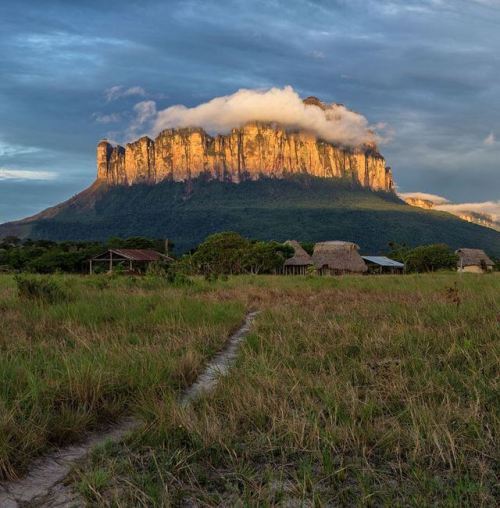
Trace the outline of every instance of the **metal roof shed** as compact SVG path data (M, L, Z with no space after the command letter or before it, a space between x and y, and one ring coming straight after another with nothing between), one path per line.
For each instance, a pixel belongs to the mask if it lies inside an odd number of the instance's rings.
M371 273L402 273L406 267L403 263L396 261L384 256L361 256L367 265Z

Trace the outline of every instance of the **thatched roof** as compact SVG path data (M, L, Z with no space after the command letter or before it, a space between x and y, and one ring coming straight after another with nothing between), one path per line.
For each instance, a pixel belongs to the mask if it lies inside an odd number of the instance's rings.
M312 258L315 266L320 269L326 266L332 270L337 270L341 272L354 272L361 273L367 271L367 266L361 257L358 252L359 246L351 242L335 241L316 243Z
M313 264L311 256L307 253L297 241L293 240L289 240L284 243L290 246L294 249L294 255L290 258L285 261L284 266L308 266Z
M486 254L483 250L479 249L461 248L456 251L456 253L459 257L458 264L459 267L472 266L481 266L483 263L487 266L494 266L493 262Z

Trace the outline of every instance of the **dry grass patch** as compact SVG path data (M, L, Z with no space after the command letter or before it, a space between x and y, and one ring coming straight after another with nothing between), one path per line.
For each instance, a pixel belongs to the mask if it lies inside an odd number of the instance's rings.
M500 279L496 276L474 277L437 274L426 276L388 277L358 277L335 279L279 278L264 277L231 279L205 294L207 301L239 301L264 308L230 376L222 380L215 393L184 409L170 398L150 409L147 427L125 444L98 452L79 481L84 491L92 471L112 467L112 478L89 495L89 500L102 505L204 505L406 505L495 505L495 465L498 430L498 328ZM455 283L461 303L447 297Z
M230 331L238 326L244 314L244 306L237 301L204 300L204 286L187 289L171 288L161 279L112 279L52 276L46 279L72 297L62 301L19 298L12 277L0 277L0 304L2 323L0 330L0 478L12 478L19 474L33 458L52 446L60 445L79 438L83 432L114 420L125 412L141 413L192 383L208 358L222 347Z

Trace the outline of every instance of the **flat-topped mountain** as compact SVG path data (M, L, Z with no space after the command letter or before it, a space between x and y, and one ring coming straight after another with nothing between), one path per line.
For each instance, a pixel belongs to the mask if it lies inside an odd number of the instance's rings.
M500 256L500 233L462 220L447 213L420 209L408 205L397 197L391 172L369 136L358 146L329 142L310 131L270 122L251 121L222 134L211 135L201 128L164 129L154 140L146 136L124 146L113 146L105 140L97 146L97 179L91 186L69 200L22 220L0 225L0 236L14 235L24 238L62 240L88 239L105 240L112 236L144 236L173 239L179 253L191 248L216 231L233 230L251 238L283 241L292 238L304 241L346 240L359 244L364 253L375 254L386 252L390 241L412 245L443 242L453 247L472 247L484 249L491 256ZM338 114L357 115L340 105L327 105L312 96L303 101L309 107L318 108L334 118Z
M311 132L286 128L275 123L251 122L241 127L232 129L229 134L212 136L200 128L166 129L153 140L146 136L124 146L113 146L105 140L99 143L97 149L97 178L111 185L143 183L157 183L165 180L185 181L205 174L216 180L235 182L250 179L255 180L261 176L281 178L298 173L327 178L346 178L359 185L375 190L393 191L394 184L391 172L373 142L354 147L339 146L318 138ZM332 107L312 97L303 100L306 105L327 109Z

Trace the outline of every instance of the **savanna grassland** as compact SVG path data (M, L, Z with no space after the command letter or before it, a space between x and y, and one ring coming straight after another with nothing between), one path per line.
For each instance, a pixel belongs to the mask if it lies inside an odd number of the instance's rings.
M181 407L172 399L159 399L147 417L147 423L124 444L106 447L94 453L91 463L74 475L74 480L94 505L136 506L197 505L416 505L495 505L495 446L498 427L497 383L500 305L500 278L437 274L401 277L291 278L264 277L231 279L204 293L207 301L240 301L263 310L230 375L222 380L215 392L189 407Z
M207 299L199 293L198 286L176 289L156 279L61 276L50 276L34 279L54 283L57 291L54 295L47 291L44 300L19 298L14 278L0 275L0 478L12 478L22 472L33 458L51 447L64 444L79 438L83 432L115 420L124 413L149 413L158 400L167 400L192 383L209 357L222 347L230 331L239 325L244 315L244 305L237 301Z
M12 278L0 278L0 309L2 314L0 372L1 379L0 462L3 476L20 471L31 457L50 446L76 438L80 432L128 412L139 416L143 423L125 442L101 447L70 478L91 506L259 506L442 505L495 506L497 498L498 376L500 309L500 277L438 273L425 275L326 278L312 277L241 276L211 283L196 279L192 286L172 287L158 278L118 279L65 277L60 282L72 297L66 301L49 304L27 304L18 298ZM218 349L250 308L261 310L233 368L212 393L186 406L179 403L178 392L194 380L204 361Z

